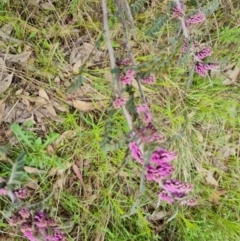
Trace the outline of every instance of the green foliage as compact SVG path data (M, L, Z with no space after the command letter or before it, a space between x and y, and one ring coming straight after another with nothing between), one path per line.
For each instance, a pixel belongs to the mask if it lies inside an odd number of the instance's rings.
M144 3L148 1L145 0L137 0L132 4L130 6L132 14L136 14L143 10L144 6Z
M59 136L60 135L56 133L52 133L47 136L45 140L44 140L40 137L39 137L33 132L25 129L21 126L20 125L15 123L11 127L11 129L16 136L19 142L20 141L21 141L23 145L30 149L34 151L39 151L44 149L50 144L54 142Z
M17 159L12 167L11 173L8 181L7 186L9 190L13 190L13 186L15 185L19 185L21 183L20 180L22 178L24 171L23 173L24 159L24 153L21 153Z
M208 3L208 4L203 7L203 11L207 17L214 13L218 8L219 6L219 0L213 0L213 1Z
M220 32L220 36L219 39L220 43L231 44L231 43L235 43L235 44L239 43L240 29L240 28L236 27L237 28L231 28L228 26L224 27L223 27Z
M152 26L146 31L146 35L151 36L149 37L154 37L154 35L158 33L161 29L167 22L169 18L167 15L164 15L158 18L154 21Z
M71 93L72 92L76 91L83 83L83 77L84 76L80 75L78 76L77 76L74 82L68 87L67 92Z

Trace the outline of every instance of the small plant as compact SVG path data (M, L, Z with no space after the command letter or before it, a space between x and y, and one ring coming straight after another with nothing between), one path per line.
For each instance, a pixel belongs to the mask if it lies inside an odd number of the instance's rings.
M5 196L9 196L12 203L9 210L3 212L8 219L8 222L10 226L15 228L21 232L23 236L27 238L31 241L39 241L43 240L50 241L65 241L66 239L64 235L57 226L55 220L47 215L47 214L40 210L34 210L34 205L26 205L25 200L30 197L30 190L25 187L21 188L15 188L20 185L22 180L21 180L24 173L23 167L24 163L24 154L22 153L17 159L12 168L10 177L6 181L2 179L0 190L0 195Z

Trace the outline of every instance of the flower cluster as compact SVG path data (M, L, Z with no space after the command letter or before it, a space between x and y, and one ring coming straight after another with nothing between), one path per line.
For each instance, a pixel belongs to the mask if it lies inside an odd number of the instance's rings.
M143 78L142 77L142 81L141 79L142 83L149 84L153 84L156 82L156 78L155 75L151 74L150 76Z
M186 18L185 15L184 7L183 2L179 2L180 3L179 5L177 0L176 2L175 0L175 4L172 10L173 14L173 16L181 20L182 29L183 29L185 34L184 35L185 37L184 42L182 48L182 52L185 53L189 50L192 55L194 56L195 64L195 71L201 76L206 76L208 72L208 70L215 70L218 68L218 64L212 63L203 63L203 61L206 57L211 56L213 52L211 48L211 47L208 46L201 49L198 48L200 48L200 44L198 42L194 41L190 44L189 37L189 32L191 31L191 27L195 25L203 22L206 20L206 16L204 12L200 11Z
M120 81L123 85L127 85L128 83L128 85L132 84L132 82L134 78L135 71L131 69L128 69L124 75L123 73L120 77Z
M168 151L160 147L153 152L150 158L149 162L146 166L146 180L150 181L154 181L160 184L161 188L159 195L159 201L165 201L170 204L174 202L178 202L182 205L192 206L196 205L196 200L188 197L189 192L193 190L193 185L188 183L183 182L173 179L168 179L174 171L174 166L170 163L177 157L177 153ZM131 152L133 158L139 163L143 165L144 163L144 159L142 155L142 152L138 146L136 142L129 142L129 148Z
M18 227L22 233L24 237L28 238L31 241L41 240L52 241L66 241L66 239L64 235L59 229L56 224L55 220L50 217L49 217L43 212L39 210L32 214L28 208L23 208L15 213L10 219L9 221L9 225L12 226Z
M118 97L114 99L116 100L113 101L113 105L115 109L119 109L120 108L124 105L125 105L126 101L126 98L122 97Z
M24 200L22 199L26 199L31 196L29 189L28 190L25 186L24 188L17 189L12 192L16 195L17 198ZM5 186L4 188L0 188L0 195L7 196L8 194L7 189Z

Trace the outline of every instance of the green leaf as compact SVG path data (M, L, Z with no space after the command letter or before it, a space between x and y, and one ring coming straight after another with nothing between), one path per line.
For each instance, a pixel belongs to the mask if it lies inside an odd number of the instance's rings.
M43 138L39 137L34 141L33 145L36 147L38 146L38 147L42 145L42 139Z
M15 185L20 184L20 180L23 175L24 171L23 172L24 160L24 153L21 153L14 164L12 168L11 174L7 184L8 189L12 191L13 189L13 185Z
M56 133L52 133L48 136L47 137L47 138L43 144L43 149L48 146L48 145L53 143L53 142L59 138L60 134Z
M32 136L31 133L28 132L23 130L22 127L15 123L11 127L11 129L16 136L18 140L23 142L26 145L32 149L34 149L33 144L33 140L30 140L33 138L33 134Z
M154 37L154 35L160 31L162 27L166 24L169 18L167 15L164 15L160 17L155 20L151 28L150 28L146 31L146 35L153 37Z
M206 17L207 17L212 14L218 9L219 5L219 0L213 0L213 1L208 3L207 5L203 7L203 12L205 13Z
M143 10L144 8L144 3L147 1L145 0L137 0L132 4L130 6L132 14L136 14Z
M76 80L68 87L67 92L69 93L73 92L83 84L83 79L82 75L79 75L77 79L76 77Z

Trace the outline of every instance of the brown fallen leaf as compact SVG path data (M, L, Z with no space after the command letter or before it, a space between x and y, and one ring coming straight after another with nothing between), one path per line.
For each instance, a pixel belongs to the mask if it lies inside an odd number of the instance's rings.
M207 183L214 186L218 187L219 186L218 182L213 176L213 172L212 171L208 171L206 178Z
M165 217L169 215L169 212L164 211L161 211L154 213L150 216L149 215L148 220L152 221L156 221L164 219Z
M5 33L1 30L0 31L0 39L1 37L4 41L9 42L20 44L22 44L23 41L19 40L9 36L9 35Z
M40 6L45 10L47 10L54 11L55 9L54 5L50 2L45 2L47 3L41 3Z
M73 169L73 170L80 182L83 188L85 189L85 186L82 175L81 174L77 165L75 164L74 163L72 167Z
M98 101L94 103L95 102L89 102L78 100L72 100L73 106L78 109L84 112L90 111L102 108L107 105L107 101Z
M232 70L228 70L227 73L227 74L229 78L227 78L223 81L223 85L232 85L236 83L237 79L238 76L240 72L240 68L238 66L234 66L236 67Z
M0 94L1 94L8 89L12 82L13 77L13 73L11 74L10 74L7 76L2 80L0 80Z
M30 174L42 174L47 173L43 170L40 170L36 168L28 166L24 166L25 173L26 172Z
M27 51L23 52L19 54L4 54L1 56L5 58L4 59L14 63L26 63L30 56L32 52L33 51Z

